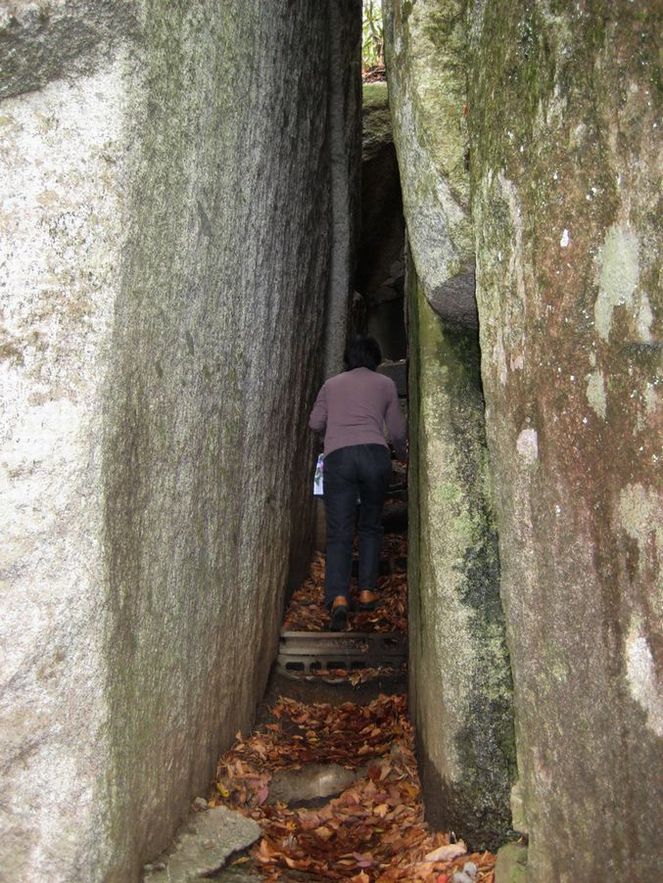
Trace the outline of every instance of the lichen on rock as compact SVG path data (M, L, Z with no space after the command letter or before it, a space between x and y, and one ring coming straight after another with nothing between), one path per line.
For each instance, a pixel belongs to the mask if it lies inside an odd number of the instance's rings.
M643 543L636 496L653 524L661 521L660 443L660 363L661 309L660 283L661 229L653 220L659 212L661 79L656 36L663 24L658 4L623 4L602 12L590 7L483 3L471 10L469 121L472 163L472 212L477 244L477 284L488 439L493 467L503 591L514 681L519 777L529 832L528 880L572 879L589 883L610 873L645 880L660 857L656 832L660 825L660 745L656 731L656 656L660 642L660 550L651 530ZM572 855L559 850L557 845L572 830Z
M12 713L0 728L7 835L0 838L0 866L11 879L124 882L138 879L141 865L166 847L193 794L206 786L220 749L250 722L274 653L285 589L310 548L312 443L305 418L322 375L323 330L331 257L345 228L345 263L340 260L333 284L347 296L352 212L359 150L359 62L360 16L355 4L334 7L345 34L334 62L345 77L331 76L327 4L306 0L294 11L274 2L165 3L150 0L47 3L12 3L0 13L0 45L9 64L1 110L3 210L3 305L0 359L8 429L2 443L3 523L12 525L3 546L3 627L8 649L1 671ZM348 195L331 212L332 164ZM328 109L338 120L332 161Z

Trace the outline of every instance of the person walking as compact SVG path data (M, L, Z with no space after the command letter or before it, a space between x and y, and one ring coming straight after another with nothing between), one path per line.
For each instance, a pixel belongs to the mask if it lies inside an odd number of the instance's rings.
M359 610L373 610L377 602L377 580L383 531L381 521L383 507L391 475L391 456L384 432L385 425L399 459L406 460L406 426L399 404L395 381L375 371L381 361L380 346L373 337L358 336L349 342L344 359L346 370L326 381L320 390L309 418L311 430L324 433L323 491L326 520L326 554L325 603L331 614L330 628L336 632L345 628L347 622L356 508L359 500L358 536L359 542Z

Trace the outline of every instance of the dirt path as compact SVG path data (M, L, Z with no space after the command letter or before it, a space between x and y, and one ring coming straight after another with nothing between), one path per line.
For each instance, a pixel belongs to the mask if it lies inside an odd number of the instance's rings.
M494 883L494 856L489 853L468 855L462 842L452 843L447 833L432 832L425 823L405 689L406 672L371 668L355 671L323 670L301 677L273 677L254 732L246 739L240 738L219 761L214 791L208 802L210 806L224 805L257 820L264 834L248 855L240 855L220 879L240 881L260 880L277 881L349 880L358 883L400 881L435 883ZM350 616L349 630L365 632L407 631L406 537L402 532L385 536L383 576L380 581L382 603L375 613ZM324 631L328 620L321 601L325 561L319 554L312 563L310 576L294 594L283 624L285 630ZM394 500L387 509L385 521L402 525Z

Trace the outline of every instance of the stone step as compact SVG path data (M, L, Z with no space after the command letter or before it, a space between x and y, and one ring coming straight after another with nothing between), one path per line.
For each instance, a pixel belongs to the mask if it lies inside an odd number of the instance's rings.
M306 674L321 670L337 669L348 671L384 666L389 666L397 670L407 659L407 636L400 632L382 633L338 632L308 632L282 631L280 636L279 651L277 659L277 671L283 674Z

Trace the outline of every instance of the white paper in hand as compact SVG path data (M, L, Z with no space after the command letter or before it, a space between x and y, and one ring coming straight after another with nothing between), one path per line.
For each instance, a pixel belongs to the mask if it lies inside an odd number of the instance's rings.
M314 476L313 487L313 492L314 496L323 496L324 492L323 487L323 454L320 454L317 459Z

